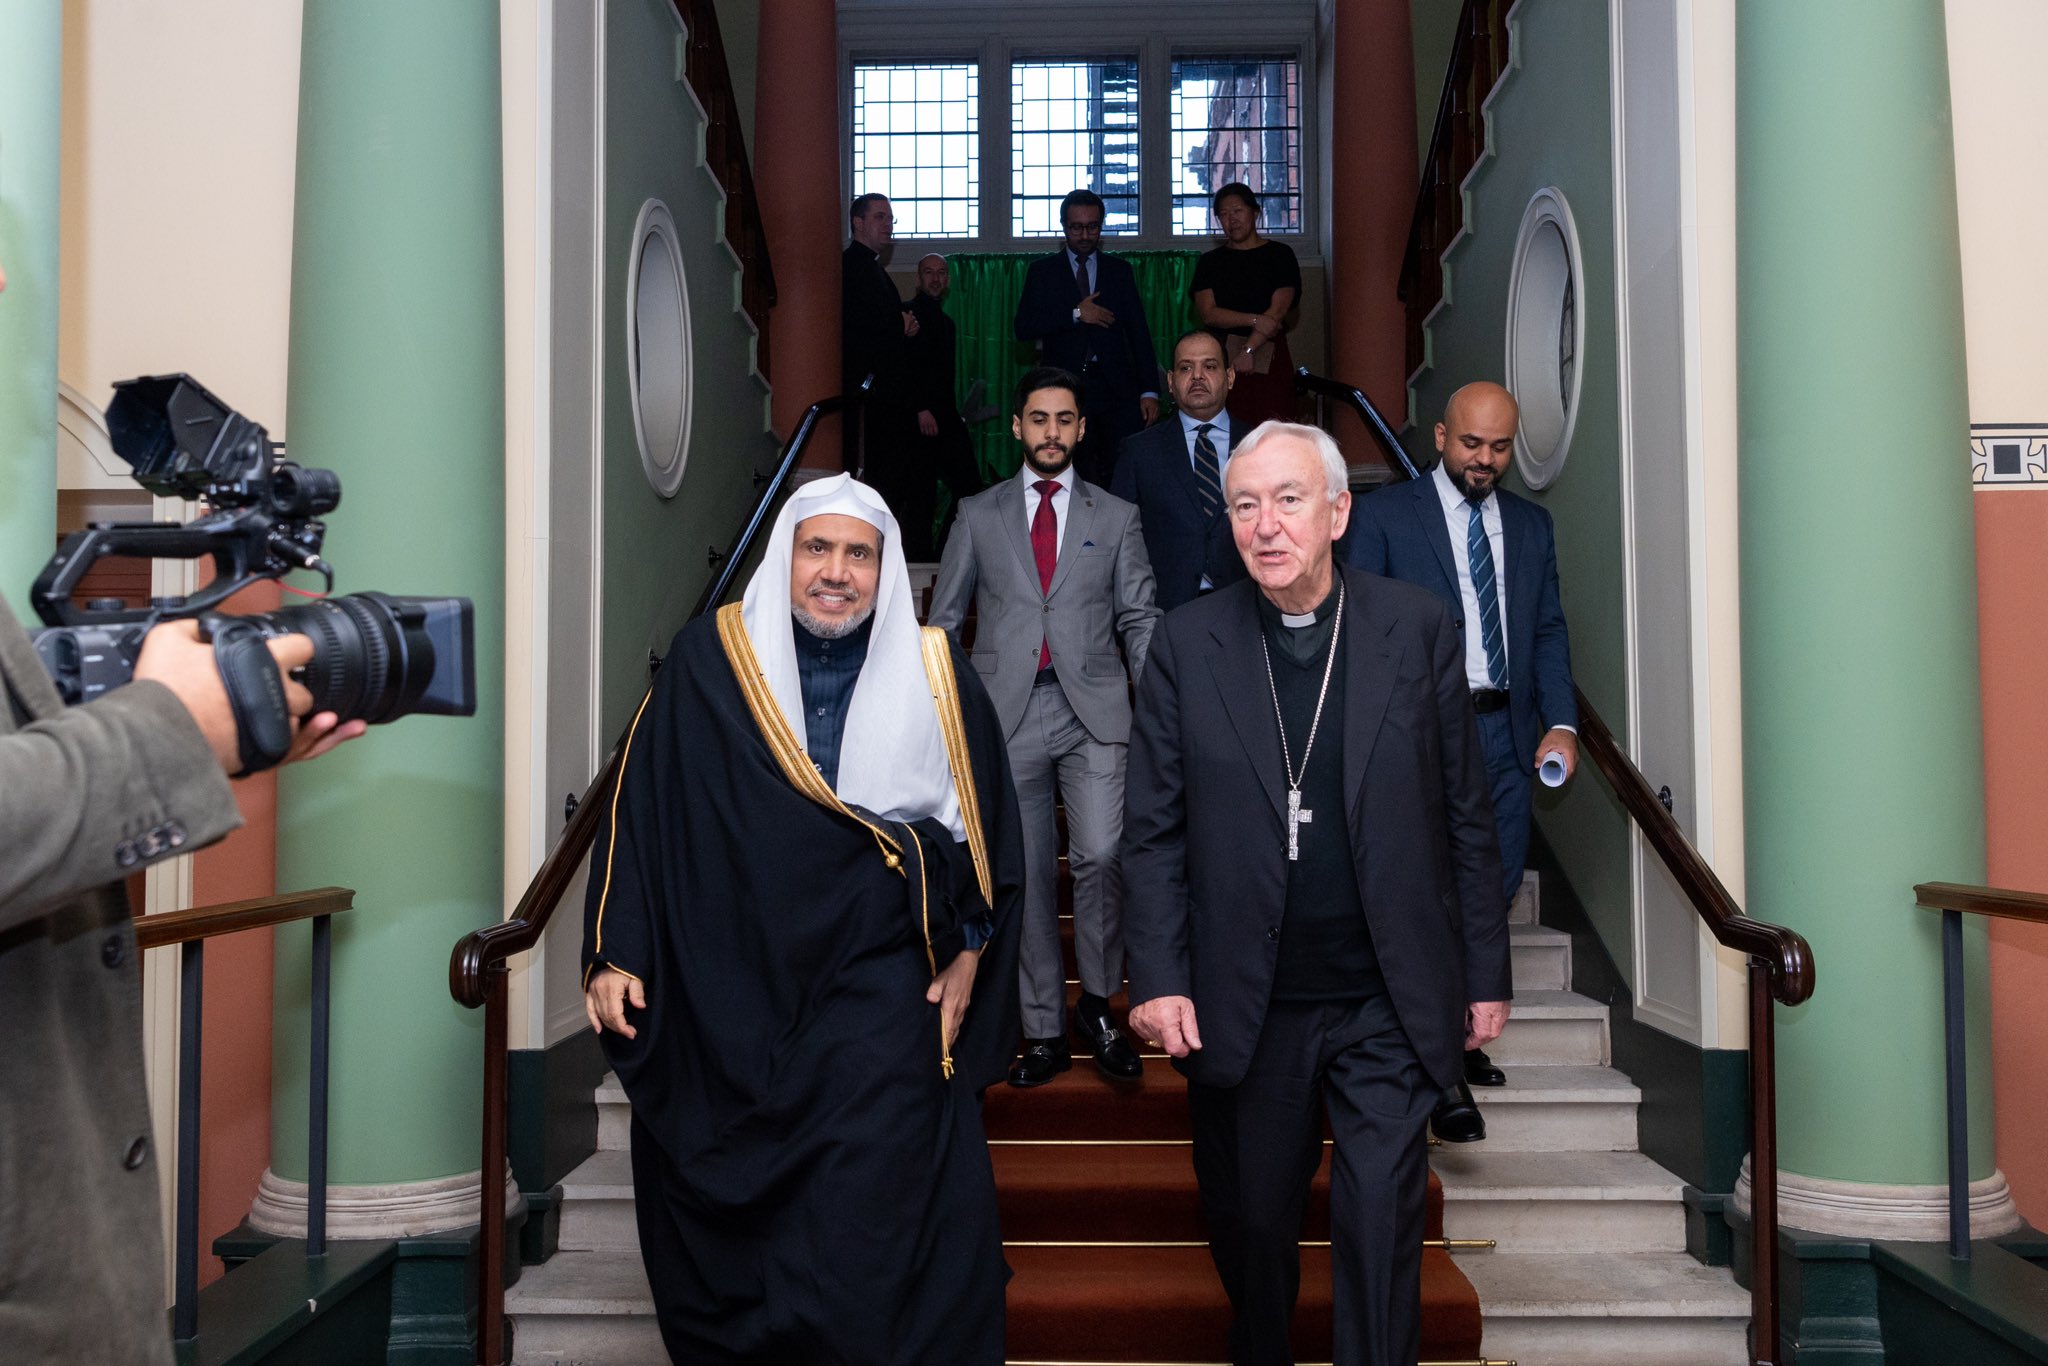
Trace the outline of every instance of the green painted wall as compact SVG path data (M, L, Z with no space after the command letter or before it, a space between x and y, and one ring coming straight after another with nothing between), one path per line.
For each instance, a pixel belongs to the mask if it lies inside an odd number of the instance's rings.
M1448 253L1446 305L1429 328L1429 362L1412 388L1417 421L1409 436L1416 454L1436 459L1431 433L1449 395L1468 381L1503 379L1505 308L1516 233L1531 195L1548 185L1562 191L1576 223L1584 265L1577 307L1585 321L1581 393L1573 441L1564 470L1548 490L1533 495L1555 518L1560 577L1577 681L1619 737L1626 741L1623 570L1621 521L1607 13L1605 6L1574 0L1523 0L1511 26L1516 65L1494 97L1489 135L1493 156L1478 169L1467 190L1467 236ZM1617 965L1632 970L1627 818L1604 784L1588 770L1561 791L1537 789L1536 819Z
M1426 159L1447 70L1454 47L1463 0L1411 0L1411 32L1414 61L1417 119L1418 161Z
M338 471L345 489L325 543L339 589L473 597L479 711L473 718L411 717L279 777L279 886L357 888L356 909L335 921L331 1179L342 1184L402 1182L447 1176L477 1168L482 1018L449 998L446 969L450 947L465 933L502 915L504 403L498 18L496 6L420 5L408 0L306 0L300 94L288 391L293 457ZM304 1179L308 928L301 924L278 932L272 1166L281 1176Z
M1966 448L1968 420L1960 258L1944 23L1941 6L1823 0L1794 5L1744 0L1737 17L1740 471L1745 798L1749 910L1803 932L1813 945L1820 987L1810 1005L1781 1015L1778 1036L1781 1165L1809 1175L1877 1183L1936 1183L1943 1176L1942 1042L1937 918L1912 908L1916 881L1982 882L1985 849L1974 532ZM1985 956L1980 924L1970 932L1972 1176L1992 1171Z
M766 387L750 373L751 330L737 309L738 268L719 236L722 198L715 182L696 160L703 124L685 87L674 79L675 22L670 0L616 0L607 8L603 254L603 583L601 726L606 735L622 730L648 681L647 652L664 653L708 579L707 549L726 548L756 495L749 475L772 458L774 447L766 432ZM693 407L684 482L674 499L660 499L644 477L635 437L626 360L628 331L625 302L634 223L644 201L653 196L666 203L678 227L693 328ZM743 6L720 6L720 20L729 37Z
M60 118L62 59L60 0L0 0L0 265L7 273L7 291L0 298L0 591L24 623L36 624L27 602L30 587L53 551L56 523L56 461Z

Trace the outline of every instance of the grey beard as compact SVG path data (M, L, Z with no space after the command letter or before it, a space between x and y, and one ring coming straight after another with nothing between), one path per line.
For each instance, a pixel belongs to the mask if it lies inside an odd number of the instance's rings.
M798 624L810 634L821 639L838 639L850 634L866 622L873 613L875 604L872 599L855 614L841 621L828 622L818 619L800 607L792 606L792 613Z

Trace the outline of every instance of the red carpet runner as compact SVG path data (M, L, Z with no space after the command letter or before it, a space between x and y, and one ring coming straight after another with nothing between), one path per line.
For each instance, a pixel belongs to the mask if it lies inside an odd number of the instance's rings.
M1218 1363L1227 1361L1229 1307L1208 1256L1190 1154L1185 1084L1164 1057L1147 1057L1142 1081L1111 1084L1077 1046L1074 1068L1032 1092L998 1085L987 1094L986 1117L1000 1197L1006 1254L1015 1275L1008 1292L1008 1355L1012 1363ZM1468 1361L1479 1357L1481 1329L1477 1295L1445 1249L1429 1248L1423 1264L1423 1361ZM1303 1283L1295 1323L1295 1354L1300 1362L1331 1361L1329 1254L1328 1233L1328 1156L1311 1195L1303 1254ZM1442 1192L1431 1174L1427 1237L1442 1238ZM1123 1001L1113 1003L1121 1025Z

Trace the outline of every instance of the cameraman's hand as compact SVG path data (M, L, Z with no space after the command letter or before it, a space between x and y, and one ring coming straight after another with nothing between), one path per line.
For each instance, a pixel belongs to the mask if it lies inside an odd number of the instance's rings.
M289 707L296 721L292 745L283 762L290 763L319 757L345 741L366 733L368 723L360 718L341 724L336 713L329 710L307 715L313 704L310 692L292 678L292 672L312 661L313 645L310 637L297 633L271 639L267 643L282 675Z
M200 640L196 621L184 620L160 624L147 634L134 671L134 678L158 681L176 695L193 717L225 772L233 774L241 770L237 729L211 646ZM367 728L360 719L338 726L331 711L307 719L313 704L309 690L290 678L290 671L310 662L313 646L309 637L294 634L266 642L282 673L288 709L298 720L288 761L316 757Z

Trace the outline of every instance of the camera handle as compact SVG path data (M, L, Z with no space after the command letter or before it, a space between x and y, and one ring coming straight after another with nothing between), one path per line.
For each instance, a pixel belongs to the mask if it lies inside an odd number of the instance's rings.
M295 541L255 509L245 508L209 514L191 523L101 523L68 535L31 588L30 602L46 625L75 627L194 616L215 607L252 582L302 569L320 572L331 590L333 571L317 554L322 524L307 522L307 540ZM150 559L213 559L216 577L190 595L123 610L87 609L74 604L73 594L89 569L107 556Z
M279 668L259 627L248 619L209 613L199 617L200 639L210 642L236 725L240 777L274 767L288 754L292 739L291 719Z

